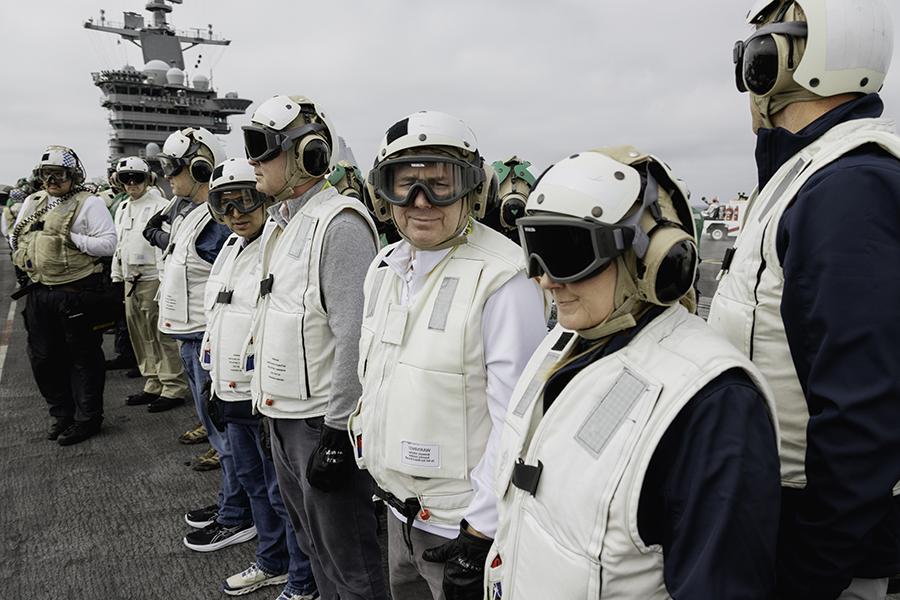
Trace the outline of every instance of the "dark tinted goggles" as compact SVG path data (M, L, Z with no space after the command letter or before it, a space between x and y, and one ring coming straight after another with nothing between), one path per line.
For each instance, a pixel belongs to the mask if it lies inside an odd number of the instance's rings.
M209 193L207 203L210 209L219 217L226 215L233 209L242 214L250 213L263 206L266 200L266 195L257 191L255 188L245 187L240 188L222 189L211 190Z
M600 272L632 245L634 234L632 229L602 224L570 217L552 216L526 216L518 219L517 224L521 244L525 253L529 277L537 277L545 273L554 281L560 283L572 283L594 276Z
M159 154L155 157L159 160L163 175L168 178L176 176L188 165L188 161L182 158L176 158L161 154Z
M326 127L319 123L310 123L298 128L282 131L275 131L262 127L254 125L243 126L245 152L248 159L260 162L264 162L274 159L283 151L290 149L297 140L311 133L317 133L322 134L327 133Z
M143 172L129 171L125 171L123 172L118 172L117 175L118 180L124 185L139 185L146 182L147 178L147 174Z
M463 160L447 156L404 156L386 160L376 166L370 174L372 184L379 196L389 203L400 206L406 206L412 203L419 191L423 191L430 204L437 206L448 206L475 190L484 180L484 173L483 169Z
M733 57L737 90L741 92L749 92L761 96L770 92L777 82L779 71L779 57L777 45L772 35L778 34L793 37L806 37L808 29L805 22L786 22L766 25L760 28L746 40L736 42L733 51Z

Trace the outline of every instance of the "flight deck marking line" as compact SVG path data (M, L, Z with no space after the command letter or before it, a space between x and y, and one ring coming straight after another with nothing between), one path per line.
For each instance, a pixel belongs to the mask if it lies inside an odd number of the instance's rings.
M4 323L2 334L0 334L0 382L2 378L8 347L11 339L12 331L15 315L17 300L12 300L9 310L6 322Z

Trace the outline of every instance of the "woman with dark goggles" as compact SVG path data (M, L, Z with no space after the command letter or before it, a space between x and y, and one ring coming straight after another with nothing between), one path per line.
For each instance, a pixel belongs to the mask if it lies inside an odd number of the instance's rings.
M412 203L419 191L423 192L430 203L436 206L449 206L476 189L484 180L484 170L462 160L447 156L402 156L387 160L377 165L370 175L377 194L386 201L397 206L406 206Z
M557 283L572 283L593 277L606 269L615 259L631 247L634 236L634 230L570 217L548 215L521 217L517 222L521 244L527 258L528 277L539 277L544 274Z

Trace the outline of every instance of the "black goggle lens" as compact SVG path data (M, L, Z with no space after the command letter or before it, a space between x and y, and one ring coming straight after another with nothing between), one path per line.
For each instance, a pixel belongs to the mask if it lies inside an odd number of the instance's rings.
M764 95L773 89L777 81L779 60L776 42L771 35L765 35L750 40L743 49L742 64L742 78L748 90L757 95Z
M125 185L139 185L146 182L147 178L146 174L141 172L119 172L117 176L120 182Z
M597 260L591 232L587 229L562 225L525 225L520 227L520 237L528 259L529 276L538 276L546 270L547 274L551 279L560 280L573 277L586 270ZM536 255L541 259L542 265L532 258Z
M274 142L266 133L257 129L243 128L245 152L248 159L260 162L264 162L275 158L281 151L280 147L276 146L270 146L270 141Z

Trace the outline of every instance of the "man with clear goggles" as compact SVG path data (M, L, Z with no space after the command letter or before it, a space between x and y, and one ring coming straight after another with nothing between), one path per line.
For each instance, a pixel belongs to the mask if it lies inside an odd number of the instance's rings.
M481 599L485 560L497 523L496 500L492 485L496 448L511 390L529 355L546 332L543 298L535 283L527 278L519 247L477 221L496 192L495 176L479 154L474 134L459 118L435 111L421 111L396 122L386 133L367 181L367 193L378 219L394 221L402 240L384 248L369 268L365 286L365 304L358 370L363 382L362 396L348 426L356 446L357 464L371 473L378 486L376 494L387 502L391 596L396 600L416 600L423 579L437 598Z
M893 56L894 27L887 2L880 0L759 0L747 16L755 31L735 47L737 90L749 92L753 130L757 137L758 188L750 198L749 212L736 243L723 262L720 282L710 309L709 323L752 358L773 389L781 435L782 516L779 536L776 597L794 600L884 599L889 577L900 571L900 429L884 425L900 421L900 355L895 348L900 332L900 283L890 266L900 262L900 144L893 121L882 117L884 106L879 94Z
M771 421L773 410L761 376L751 362L714 333L691 311L697 259L692 217L685 188L661 161L627 146L576 153L551 166L537 182L517 223L529 271L557 303L559 323L541 343L516 384L498 451L495 485L501 516L493 546L487 556L486 596L494 600L536 600L548 598L770 598L774 583L774 553L778 519L778 438Z
M100 258L112 255L116 245L115 226L103 200L84 188L86 173L79 158L72 149L62 146L50 146L43 154L34 174L43 183L44 191L29 196L22 206L10 235L14 264L28 276L29 283L20 291L27 294L25 312L28 334L28 354L37 384L48 405L51 421L46 437L63 445L79 443L99 433L103 419L103 398L105 368L99 324L114 320L106 302L108 286L104 285Z
M159 412L183 404L189 391L175 340L163 334L157 326L159 307L156 298L160 282L158 267L160 252L141 235L150 217L164 209L168 202L155 187L148 185L155 179L147 162L136 156L121 158L116 164L116 178L127 194L114 213L118 241L111 268L112 281L124 282L125 320L138 368L145 381L142 392L129 396L125 401L128 406L148 405L148 412Z

